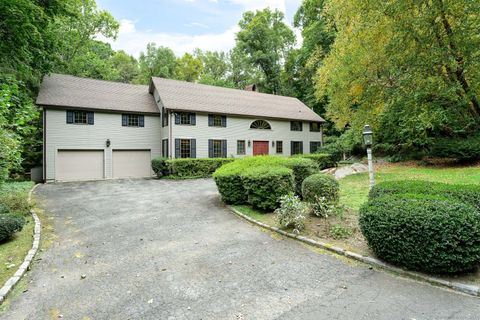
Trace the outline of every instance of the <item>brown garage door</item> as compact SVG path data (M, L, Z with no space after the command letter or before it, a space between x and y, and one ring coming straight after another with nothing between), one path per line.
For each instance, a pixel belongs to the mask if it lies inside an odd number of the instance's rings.
M150 150L113 150L113 178L122 178L133 177L131 178L150 177L151 175L151 159Z
M56 166L56 180L63 181L88 180L96 180L104 178L104 154L103 150L58 150Z

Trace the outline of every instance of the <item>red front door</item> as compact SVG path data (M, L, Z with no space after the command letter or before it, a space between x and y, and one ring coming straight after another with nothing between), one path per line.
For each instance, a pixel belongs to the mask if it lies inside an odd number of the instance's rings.
M269 142L267 141L253 141L253 154L254 156L259 155L268 155L269 153Z

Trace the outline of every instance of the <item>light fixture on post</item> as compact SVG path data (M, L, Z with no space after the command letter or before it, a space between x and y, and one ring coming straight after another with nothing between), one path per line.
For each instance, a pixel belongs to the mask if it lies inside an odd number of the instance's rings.
M275 141L272 140L272 147L276 146L275 145Z
M110 139L107 139L106 142L106 146L107 148L110 147L110 143L111 145Z
M373 132L370 126L369 125L365 125L363 129L363 134L364 142L367 148L367 152L368 166L369 172L370 190L374 185L374 175L373 168L372 151L371 146L372 148L373 140Z

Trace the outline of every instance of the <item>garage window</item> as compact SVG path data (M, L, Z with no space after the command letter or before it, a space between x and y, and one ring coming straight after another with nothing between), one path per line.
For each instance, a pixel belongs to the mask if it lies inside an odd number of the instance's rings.
M122 117L122 126L135 127L144 127L144 117L143 115L133 114L123 114Z
M69 124L86 124L93 125L94 123L94 114L93 112L81 111L67 111L66 114L66 123Z

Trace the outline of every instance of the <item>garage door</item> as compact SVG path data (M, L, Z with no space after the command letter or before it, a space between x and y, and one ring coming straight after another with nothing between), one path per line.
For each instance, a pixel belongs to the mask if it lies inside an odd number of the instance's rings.
M57 155L56 170L56 180L63 181L88 180L96 180L104 178L104 154L103 150L59 150Z
M124 178L131 177L135 178L144 177L151 177L151 159L150 150L113 150L113 178Z

